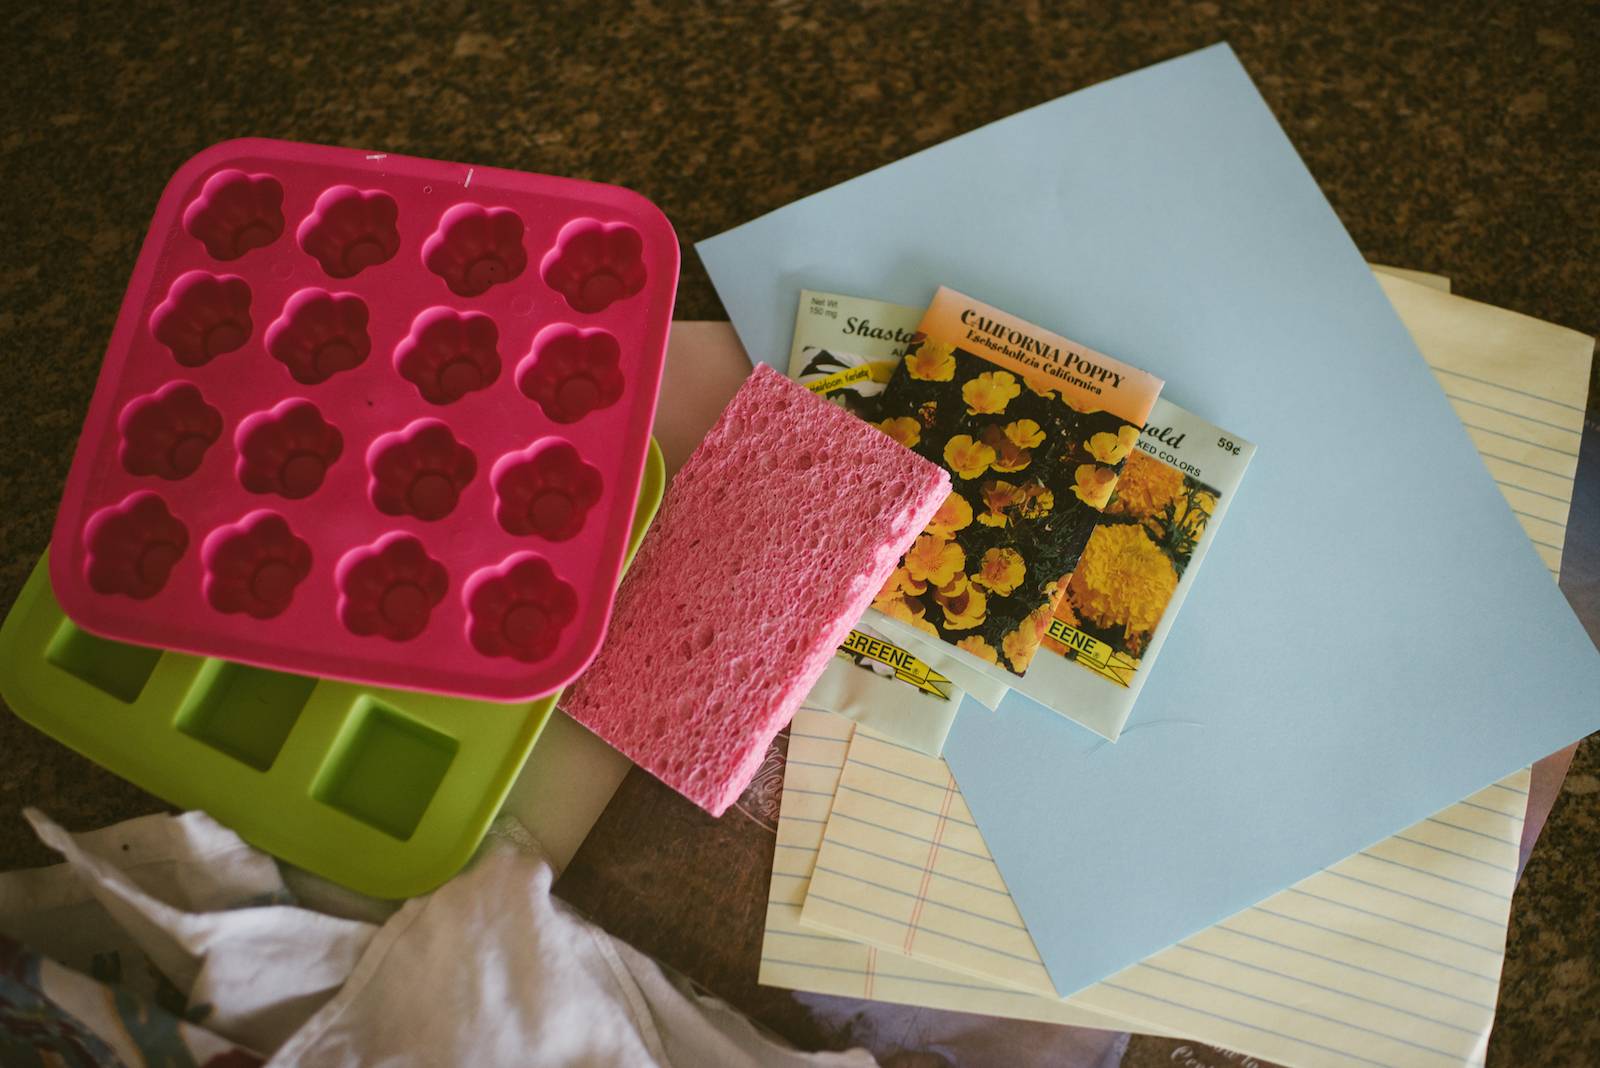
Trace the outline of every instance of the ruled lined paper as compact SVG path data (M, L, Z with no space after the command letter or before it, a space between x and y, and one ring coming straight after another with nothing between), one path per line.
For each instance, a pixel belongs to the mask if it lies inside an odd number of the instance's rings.
M1376 277L1400 315L1531 541L1552 573L1559 568L1582 424L1594 340L1587 335L1381 273Z
M759 974L761 984L811 992L876 999L926 1007L1113 1030L1127 1030L1128 1022L1053 998L1042 998L861 943L803 928L798 921L854 725L850 720L821 710L801 708L792 723ZM1143 1027L1148 1033L1165 1033L1158 1027Z
M1273 1060L1297 1064L1457 1065L1479 1063L1492 1021L1529 776L1526 770L1066 1000L1057 999L1015 906L944 763L860 730L853 735L802 907L800 929L855 941L1032 996L1032 1001L1066 1005L1125 1020L1128 1029L1173 1031Z

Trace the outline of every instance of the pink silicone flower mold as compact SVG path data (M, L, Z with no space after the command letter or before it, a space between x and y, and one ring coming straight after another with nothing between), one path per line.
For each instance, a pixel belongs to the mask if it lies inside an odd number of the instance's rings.
M282 212L283 186L269 174L249 174L236 169L224 169L215 173L207 180L198 196L186 208L182 221L184 230L203 244L211 258L224 261L235 260L253 249L271 245L282 233L286 222Z
M266 330L265 343L269 354L284 365L295 380L304 385L319 384L338 373L359 366L370 353L371 343L368 331L369 308L353 293L331 293L317 287L299 290L288 299L281 314Z
M477 204L466 203L456 205L445 212L436 229L423 245L423 260L428 269L445 280L451 291L463 297L479 296L495 285L516 279L527 267L527 255L522 243L524 228L520 215L508 208L485 208Z
M560 579L545 559L531 552L516 553L497 567L480 570L468 582L464 595L469 615L468 636L473 647L487 657L508 657L524 662L536 662L549 656L557 648L562 632L576 615L577 597L571 586Z
M188 548L189 534L184 524L171 514L164 499L152 492L142 491L127 496L122 502L99 509L85 526L85 576L91 588L101 594L121 594L137 600L150 599L166 585L172 570Z
M641 237L633 227L622 223L603 223L594 219L576 219L564 226L555 245L542 259L540 272L545 284L562 295L570 307L581 313L596 313L643 290L647 277Z
M480 313L461 313L447 307L433 307L417 315L407 336L394 351L394 364L399 374L413 384L425 400L437 405L448 404L470 393L487 387L497 380L501 369L501 360L497 350L498 330L491 317Z
M191 367L204 365L217 356L236 350L245 344L254 328L250 315L251 291L244 279L230 275L220 276L199 270L187 272L174 281L165 299L152 314L149 325L154 336L171 351L180 365Z
M551 541L569 540L581 530L590 509L599 501L604 483L599 471L582 459L576 448L562 440L539 442L525 450L501 457L490 476L496 496L495 519L512 535L536 535Z
M125 470L134 475L150 475L169 480L179 480L195 473L208 449L221 436L223 421L220 412L205 401L198 388L188 382L172 382L153 393L136 398L125 406L117 420L121 438L119 458Z
M448 515L456 506L460 495L476 474L477 462L472 450L457 441L447 424L434 419L420 419L400 431L382 435L374 441L366 454L370 475L369 494L374 505L387 515L411 515L424 520L436 520Z
M581 329L566 323L545 327L535 338L530 353L519 365L516 379L519 390L538 404L548 418L559 423L574 423L591 412L614 404L623 395L624 379L619 367L621 349L616 338L606 330Z
M397 253L400 241L397 225L398 209L395 200L387 194L377 190L360 190L347 184L326 189L317 200L312 213L303 220L297 230L297 241L303 250L317 259L325 273L334 278L351 278L366 268L386 262Z
M257 510L237 522L217 528L206 539L201 552L205 569L204 592L209 603L220 612L246 614L257 619L275 618L290 606L296 588L310 573L312 557L309 545L294 534L284 517L272 511Z
M421 542L410 534L396 532L385 536L369 546L354 549L344 556L335 572L340 594L338 614L345 627L358 636L378 635L396 642L414 638L426 628L433 608L444 599L448 586L447 570L427 553Z
M246 490L260 494L273 493L288 499L302 499L320 488L327 470L342 454L343 440L340 430L325 421L317 407L304 399L290 398L267 410L252 414L242 421L235 435L235 442L239 455L236 468L237 477Z

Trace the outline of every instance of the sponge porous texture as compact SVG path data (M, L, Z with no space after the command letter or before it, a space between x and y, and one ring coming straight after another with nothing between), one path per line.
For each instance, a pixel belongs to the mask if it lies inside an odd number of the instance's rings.
M605 643L595 661L561 700L565 711L648 771L713 815L720 815L749 784L774 736L786 725L845 637L950 490L948 474L861 420L760 364L670 485L656 520L619 591Z

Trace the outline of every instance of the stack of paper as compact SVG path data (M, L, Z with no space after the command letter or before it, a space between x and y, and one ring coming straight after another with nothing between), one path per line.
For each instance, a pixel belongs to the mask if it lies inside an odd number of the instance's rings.
M1526 769L1197 934L1066 998L1060 997L947 764L819 711L805 711L793 725L762 961L762 983L1078 1025L1186 1035L1282 1062L1300 1064L1471 1064L1482 1060L1493 1018L1529 779ZM1590 346L1577 334L1389 277L1383 284L1466 423L1491 402L1501 413L1538 403L1580 413ZM1507 472L1498 480L1514 512L1534 489L1555 504L1529 519L1563 528L1573 478ZM1453 394L1464 380L1476 384L1475 399ZM1495 459L1493 439L1479 445L1487 464Z
M1510 359L1485 385L1442 363L1448 398L1232 53L1217 46L1043 105L791 205L699 246L747 350L770 363L785 350L798 289L802 284L919 303L947 284L1163 376L1171 399L1247 436L1261 452L1121 740L1110 745L1013 693L991 714L958 715L944 752L1055 990L1068 994L1100 982L1365 850L1382 858L1360 864L1419 867L1457 847L1430 839L1374 847L1600 726L1600 658L1550 579L1556 511L1574 461L1577 397L1550 390L1547 372Z

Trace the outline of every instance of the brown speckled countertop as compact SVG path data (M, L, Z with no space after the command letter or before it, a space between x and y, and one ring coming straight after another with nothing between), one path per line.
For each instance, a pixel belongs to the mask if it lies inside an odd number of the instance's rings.
M1592 76L1600 61L1600 18L1579 3L1247 3L992 5L801 4L778 1L761 7L604 3L541 6L377 3L329 14L318 5L208 3L180 13L165 4L20 4L6 10L4 201L0 219L0 607L8 607L46 541L77 433L141 235L167 177L188 156L212 142L252 133L614 181L646 193L671 216L687 246L678 317L722 318L717 299L687 243L910 152L1060 94L1224 38L1233 46L1368 258L1449 274L1460 293L1596 333L1600 235L1600 144ZM1592 737L1581 749L1516 898L1499 1018L1489 1064L1594 1064L1600 1047L1600 746ZM8 716L0 716L0 869L50 861L19 819L22 804L40 804L71 828L90 828L162 806ZM1136 1038L1128 1055L1131 1066L1169 1064L1181 1043Z

